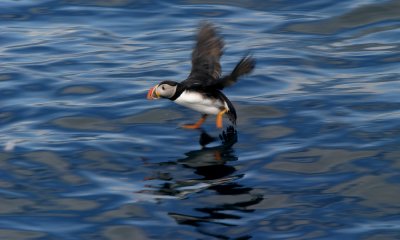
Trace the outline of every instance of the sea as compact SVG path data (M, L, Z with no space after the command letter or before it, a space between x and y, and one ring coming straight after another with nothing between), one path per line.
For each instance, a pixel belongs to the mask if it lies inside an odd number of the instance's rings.
M262 1L176 0L2 0L0 7L0 240L77 239L115 240L174 239L291 239L400 239L400 1L344 0L268 0ZM229 74L243 56L250 55L256 60L255 70L224 91L235 107L238 116L236 126L225 119L223 129L216 128L214 116L210 116L199 130L182 129L181 125L196 122L202 115L165 99L149 101L145 97L150 88L164 80L183 81L191 71L191 56L199 26L206 21L213 24L225 41L224 54L221 59L222 74Z

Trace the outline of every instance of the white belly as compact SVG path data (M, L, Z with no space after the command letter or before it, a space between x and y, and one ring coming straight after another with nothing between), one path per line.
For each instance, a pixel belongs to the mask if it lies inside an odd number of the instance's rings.
M200 112L204 114L211 114L215 115L219 113L222 109L228 109L228 107L221 101L217 99L213 99L203 98L202 94L195 92L185 91L174 101L178 104L194 110Z

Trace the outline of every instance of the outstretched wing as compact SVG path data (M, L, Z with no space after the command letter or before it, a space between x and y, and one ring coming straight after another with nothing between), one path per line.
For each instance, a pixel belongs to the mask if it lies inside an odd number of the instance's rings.
M192 67L191 72L187 79L181 83L189 87L200 88L203 86L207 86L212 85L212 82L220 78L221 74L221 70L220 59L223 53L224 42L220 36L218 36L217 32L214 26L210 23L205 22L201 24L197 37L197 42L193 50L192 55Z

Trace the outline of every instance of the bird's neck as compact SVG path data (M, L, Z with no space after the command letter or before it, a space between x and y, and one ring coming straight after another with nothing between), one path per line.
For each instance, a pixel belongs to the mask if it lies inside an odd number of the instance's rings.
M180 83L178 83L177 86L176 90L174 95L170 98L168 98L172 101L176 100L182 93L185 90L182 84Z

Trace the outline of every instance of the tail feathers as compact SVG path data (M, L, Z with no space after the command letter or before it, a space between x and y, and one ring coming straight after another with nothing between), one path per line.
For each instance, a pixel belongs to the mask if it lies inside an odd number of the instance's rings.
M240 62L238 63L234 69L231 74L231 77L236 78L249 73L254 69L255 65L255 59L249 56L245 56L247 57L242 58Z
M237 82L238 78L243 75L251 73L254 68L256 63L255 59L250 56L245 56L247 57L242 58L240 62L239 62L231 73L230 75L224 77L223 79L223 83L224 87L227 87Z

